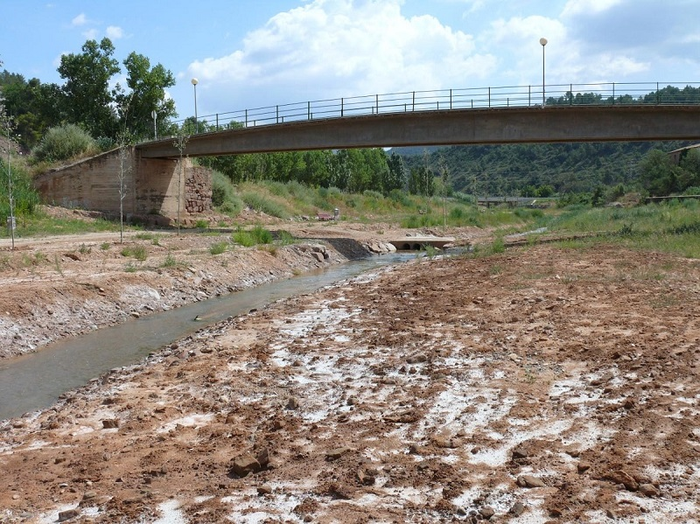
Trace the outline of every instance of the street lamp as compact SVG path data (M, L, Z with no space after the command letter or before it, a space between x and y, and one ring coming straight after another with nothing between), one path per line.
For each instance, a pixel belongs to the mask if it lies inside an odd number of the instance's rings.
M548 43L547 39L543 37L539 41L542 47L542 102L542 106L545 107L545 47Z
M196 129L195 133L198 133L198 129L197 108L197 100L196 87L198 83L198 79L196 78L192 78L191 81L194 91L194 109L195 123Z
M157 114L156 110L152 110L151 114L153 121L154 136L154 140L157 140Z

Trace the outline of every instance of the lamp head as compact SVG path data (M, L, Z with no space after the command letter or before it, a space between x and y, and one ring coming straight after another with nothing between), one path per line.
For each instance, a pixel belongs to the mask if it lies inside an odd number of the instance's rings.
M540 38L539 42L543 47L547 45L548 41L547 39L543 37L544 38ZM194 83L194 80L193 81Z

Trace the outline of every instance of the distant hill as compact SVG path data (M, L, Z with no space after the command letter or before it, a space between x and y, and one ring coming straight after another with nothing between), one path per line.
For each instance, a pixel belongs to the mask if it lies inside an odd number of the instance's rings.
M593 192L597 186L634 185L638 178L638 163L652 149L668 151L691 144L684 142L639 142L629 143L607 142L602 143L529 144L457 146L431 149L428 158L429 167L437 172L437 166L441 163L447 167L449 180L455 190L480 195L516 195L527 186L551 185L557 193L578 192ZM422 165L425 161L423 154L425 148L397 148L397 152L401 154L408 169ZM421 154L413 152L419 149Z

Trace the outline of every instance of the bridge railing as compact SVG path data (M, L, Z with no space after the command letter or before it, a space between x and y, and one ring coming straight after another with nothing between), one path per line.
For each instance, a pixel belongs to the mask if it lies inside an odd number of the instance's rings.
M670 104L700 104L700 94L686 88L700 89L700 82L670 83L650 82L642 83L617 83L567 84L542 85L485 87L400 92L318 100L260 107L198 116L198 125L202 131L208 132L235 127L247 127L322 119L423 111L444 111L456 109L484 109L510 107L542 107L543 103L548 106L581 105Z

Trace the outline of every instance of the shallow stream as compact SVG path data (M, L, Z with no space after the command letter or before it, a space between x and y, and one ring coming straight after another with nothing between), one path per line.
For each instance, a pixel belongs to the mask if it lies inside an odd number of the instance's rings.
M313 291L381 266L403 262L416 257L415 252L370 257L295 277L236 292L222 297L199 302L94 331L82 336L56 342L37 352L0 362L0 420L19 416L25 413L48 407L57 401L61 394L79 387L113 368L134 364L152 352L229 317L242 315L278 300Z

